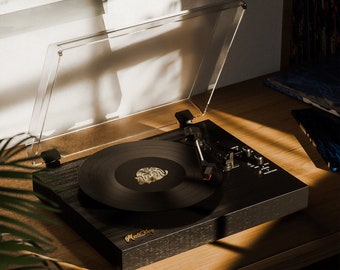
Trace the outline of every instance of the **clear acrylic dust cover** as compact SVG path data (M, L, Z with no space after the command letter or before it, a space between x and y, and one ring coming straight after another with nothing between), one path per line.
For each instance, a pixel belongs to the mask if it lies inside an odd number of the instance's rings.
M175 113L182 110L190 110L195 117L201 116L205 113L216 86L233 40L246 6L243 1L212 0L192 1L182 1L181 8L178 12L119 29L115 29L52 44L48 48L28 133L35 137L30 141L29 156L39 156L41 152L56 148L64 159L73 158L74 155L86 155L105 147L121 142L139 139L169 130L176 124Z

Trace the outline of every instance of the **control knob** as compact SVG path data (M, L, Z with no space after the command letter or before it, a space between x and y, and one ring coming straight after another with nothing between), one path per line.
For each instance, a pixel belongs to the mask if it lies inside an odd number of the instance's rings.
M254 158L257 166L258 165L260 166L264 164L264 159L261 155L256 154L255 153Z

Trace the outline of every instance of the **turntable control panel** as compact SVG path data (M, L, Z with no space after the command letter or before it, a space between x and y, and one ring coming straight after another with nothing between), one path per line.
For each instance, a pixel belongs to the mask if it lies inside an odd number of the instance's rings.
M156 138L180 142L191 146L196 149L197 155L201 162L203 173L203 179L207 180L211 179L213 173L222 174L233 174L234 171L239 170L243 170L253 172L251 175L256 178L275 173L279 168L263 156L209 120L193 124L190 113L184 111L184 116L181 111L176 117L179 122L180 128L177 130L156 136Z
M228 172L238 168L242 168L246 167L254 171L258 176L262 176L276 172L278 169L273 167L270 161L264 158L264 157L247 146L243 145L236 145L231 147L225 152L219 152L218 154L222 161L223 166L222 169L224 172Z
M223 169L225 171L230 171L236 168L240 168L239 163L241 162L245 163L248 167L253 169L257 171L258 175L265 175L277 171L277 168L272 168L269 161L264 158L263 156L256 152L252 149L246 146L237 145L230 148L228 154L223 157L225 161Z

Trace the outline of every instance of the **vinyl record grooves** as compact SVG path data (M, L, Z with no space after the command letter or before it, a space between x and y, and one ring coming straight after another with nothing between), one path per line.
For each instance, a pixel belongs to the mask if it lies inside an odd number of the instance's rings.
M78 175L80 187L85 194L98 201L109 206L119 209L133 211L161 211L191 206L211 196L216 190L216 184L214 180L206 181L202 180L202 171L201 166L196 154L195 149L183 144L175 142L158 140L144 140L126 143L113 146L98 152L86 159L79 169Z

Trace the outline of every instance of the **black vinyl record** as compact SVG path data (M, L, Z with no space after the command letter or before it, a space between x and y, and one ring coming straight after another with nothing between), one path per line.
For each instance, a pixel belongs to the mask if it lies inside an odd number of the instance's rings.
M206 181L202 179L202 168L194 148L183 144L169 141L155 140L142 140L140 141L125 143L110 147L98 152L87 158L80 168L78 174L80 188L89 197L109 206L119 209L131 211L160 211L188 207L198 203L211 196L216 190L216 184L214 180Z

